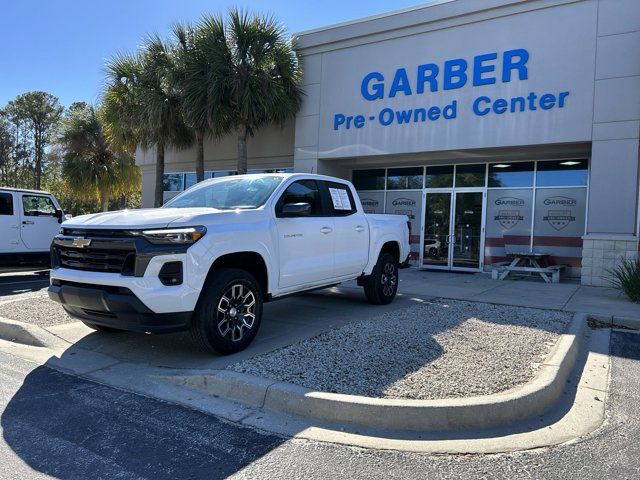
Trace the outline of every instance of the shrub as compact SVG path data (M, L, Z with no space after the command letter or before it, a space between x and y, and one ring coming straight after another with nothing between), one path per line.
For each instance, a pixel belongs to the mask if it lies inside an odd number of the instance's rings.
M640 303L640 259L637 260L624 260L616 267L610 271L612 284L616 288L624 292L632 302Z

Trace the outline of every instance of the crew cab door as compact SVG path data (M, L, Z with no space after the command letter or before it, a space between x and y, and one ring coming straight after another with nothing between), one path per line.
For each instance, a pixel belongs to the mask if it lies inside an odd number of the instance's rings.
M319 181L328 199L329 208L334 220L334 277L357 276L361 274L368 262L369 242L369 227L363 211L358 211L353 193L347 184L328 181Z
M19 240L19 227L18 210L15 204L15 198L16 194L12 192L0 192L0 253L7 253L19 250L20 241Z
M20 227L20 236L24 244L28 250L39 251L44 251L48 250L51 244L53 237L57 234L60 227L58 217L56 213L57 207L50 196L45 195L20 192L20 200L21 218Z
M317 180L298 180L289 185L277 201L275 208L275 221L278 235L279 255L279 287L283 289L291 287L316 284L333 277L334 219L325 211L319 186ZM312 207L309 216L281 218L283 205L297 203L308 203Z

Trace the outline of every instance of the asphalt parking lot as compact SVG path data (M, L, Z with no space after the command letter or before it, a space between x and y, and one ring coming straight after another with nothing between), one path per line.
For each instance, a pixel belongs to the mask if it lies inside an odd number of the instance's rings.
M108 381L95 382L55 371L55 361L39 366L9 355L0 355L0 479L25 478L224 478L328 478L339 473L350 478L379 478L383 471L387 478L532 478L635 478L639 473L637 442L632 441L640 432L637 414L640 334L620 331L611 336L612 377L605 424L595 432L570 444L539 450L497 455L430 455L355 448L267 434L186 407L110 386ZM65 352L67 360L75 358L76 363L88 358L87 368L103 368L132 377L141 372L90 362L102 354L163 372L177 368L218 368L289 342L353 321L354 314L365 318L382 311L365 303L361 290L350 286L293 297L266 305L264 329L249 350L235 357L215 357L196 352L177 335L157 336L124 333L112 336L93 333L76 322L49 327L60 337L78 341ZM496 283L482 276L433 274L411 270L404 275L404 292L388 310L423 302L426 293L499 297L501 288L512 287L520 294L513 297L518 304L527 301L523 293L529 290L534 301L539 303L538 290L548 290L556 302L571 306L579 287L569 284L557 287L528 282ZM17 301L16 306L31 297L45 297L49 272L35 269L0 273L0 302ZM604 299L614 294L601 290ZM97 357L82 357L82 350Z
M17 296L25 296L40 292L48 286L49 282L49 270L41 267L35 268L5 268L0 268L0 301L8 299Z

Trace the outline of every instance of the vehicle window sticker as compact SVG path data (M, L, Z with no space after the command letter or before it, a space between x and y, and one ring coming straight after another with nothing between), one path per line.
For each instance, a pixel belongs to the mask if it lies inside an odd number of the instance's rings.
M329 188L333 204L334 209L339 210L352 210L352 208L348 193L345 189L337 188Z

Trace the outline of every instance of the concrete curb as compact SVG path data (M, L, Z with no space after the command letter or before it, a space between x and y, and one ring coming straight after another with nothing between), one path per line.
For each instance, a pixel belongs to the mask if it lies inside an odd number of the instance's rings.
M37 326L21 322L0 317L0 339L2 339L10 341L38 347L45 347L50 346L52 334L49 333Z
M561 396L575 363L585 336L588 314L575 313L567 333L563 335L548 356L534 379L523 386L499 394L458 399L422 400L384 399L315 391L291 384L229 371L219 371L212 375L188 375L165 377L175 383L204 391L212 395L273 412L325 422L396 431L439 431L501 427L526 418L541 414L553 407Z
M606 326L617 327L621 327L630 329L635 330L640 330L640 318L635 318L613 315L589 315L589 319L590 318L599 322Z

